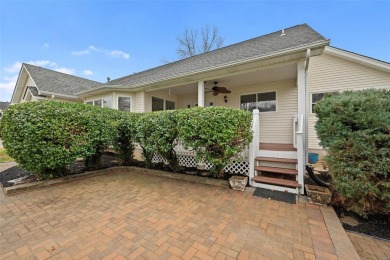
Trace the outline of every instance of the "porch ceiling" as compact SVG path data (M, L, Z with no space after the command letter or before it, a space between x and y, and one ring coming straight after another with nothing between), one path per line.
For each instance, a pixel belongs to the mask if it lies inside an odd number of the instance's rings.
M243 86L247 86L269 82L279 81L291 79L295 79L297 74L297 68L296 64L289 64L287 65L245 73L237 75L228 76L207 81L205 85L206 89L211 89L214 85L213 81L218 81L218 86L229 88ZM168 89L168 88L164 90L171 93L171 94L180 96L193 93L197 93L197 83L190 83Z

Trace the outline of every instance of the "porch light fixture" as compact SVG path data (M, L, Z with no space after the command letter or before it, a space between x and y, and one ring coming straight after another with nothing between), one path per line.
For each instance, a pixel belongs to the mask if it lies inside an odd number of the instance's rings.
M224 99L225 103L227 103L228 99L227 101L227 96L225 94Z

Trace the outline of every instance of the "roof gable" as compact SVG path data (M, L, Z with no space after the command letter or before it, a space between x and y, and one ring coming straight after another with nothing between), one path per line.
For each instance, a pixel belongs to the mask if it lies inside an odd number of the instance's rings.
M35 83L40 93L49 93L68 96L75 96L75 92L83 91L91 89L96 86L101 85L102 83L78 77L63 73L24 63L23 65Z

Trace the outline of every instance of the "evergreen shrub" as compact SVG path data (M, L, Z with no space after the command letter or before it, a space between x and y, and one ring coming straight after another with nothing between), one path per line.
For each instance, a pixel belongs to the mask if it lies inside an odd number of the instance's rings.
M359 91L349 91L328 96L316 104L315 109L318 119L315 127L321 144L328 153L326 159L332 174L335 190L345 198L345 207L363 216L376 213L390 213L390 183L389 179L390 171L390 91L370 89Z

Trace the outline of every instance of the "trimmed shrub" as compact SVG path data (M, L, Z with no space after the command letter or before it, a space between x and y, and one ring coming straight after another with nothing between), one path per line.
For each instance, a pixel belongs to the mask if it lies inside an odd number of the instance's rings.
M121 160L123 165L132 165L134 162L134 157L133 155L135 147L134 145L136 133L136 123L141 114L137 113L129 113L121 113L118 119L116 126L116 134L113 141L113 145L117 152L118 156Z
M383 212L390 213L390 184L389 180L390 168L390 90L369 90L339 93L326 97L315 105L318 120L315 127L321 144L328 152L326 159L332 174L335 189L346 199L345 207L363 216L374 213Z
M178 124L179 138L183 141L184 145L187 149L190 147L196 151L198 160L203 161L207 161L213 164L211 172L214 176L222 177L224 173L223 170L225 166L229 164L231 159L244 149L250 142L253 136L250 128L252 119L251 113L242 110L222 107L211 107L209 108L197 108L181 110L178 114Z
M174 171L176 172L180 170L175 150L174 149L177 143L178 132L177 127L177 109L172 111L165 111L145 113L141 116L137 122L137 131L136 138L142 148L146 166L151 168L152 164L152 158L155 153L159 154L168 162L168 166Z
M2 119L2 135L4 142L4 146L11 157L12 157L26 170L34 173L39 178L52 178L65 174L65 168L74 162L78 158L89 158L90 166L95 161L99 159L99 152L110 143L113 134L115 130L114 125L111 121L107 121L112 110L72 103L68 103L49 101L43 102L30 102L11 106L6 111Z

